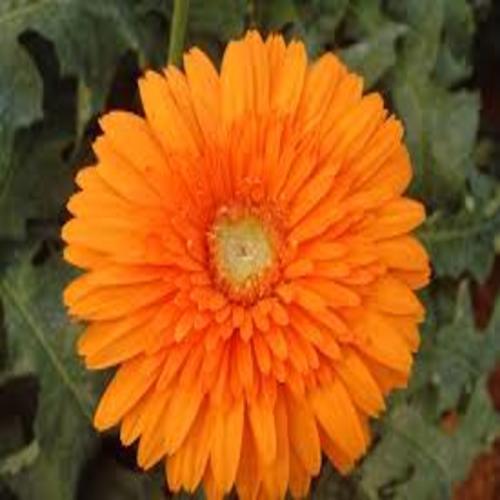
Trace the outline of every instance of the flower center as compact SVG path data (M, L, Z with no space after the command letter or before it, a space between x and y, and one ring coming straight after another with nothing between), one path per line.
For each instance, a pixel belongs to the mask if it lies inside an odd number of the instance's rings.
M223 210L216 218L209 236L209 244L211 253L212 267L216 283L235 301L251 302L266 293L274 281L273 277L276 273L277 253L277 234L269 220L250 210Z

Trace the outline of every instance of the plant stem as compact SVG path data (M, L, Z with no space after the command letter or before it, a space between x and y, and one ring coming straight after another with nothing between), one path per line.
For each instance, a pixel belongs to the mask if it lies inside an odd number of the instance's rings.
M168 64L173 64L178 66L181 64L184 45L185 35L187 24L189 5L189 0L174 0L173 14L170 31L170 35L168 55Z

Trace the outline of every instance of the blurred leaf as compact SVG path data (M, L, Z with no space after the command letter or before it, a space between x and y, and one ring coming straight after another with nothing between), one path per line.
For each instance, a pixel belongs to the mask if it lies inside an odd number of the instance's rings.
M364 76L365 88L371 88L385 73L389 69L395 64L396 60L395 44L400 37L407 31L404 25L393 23L386 23L384 27L380 29L376 29L372 34L358 42L340 51L340 57L350 69Z
M325 461L323 465L319 476L312 488L311 497L314 500L352 500L358 498L358 490L353 476L341 476L328 461Z
M495 254L494 238L496 234L500 233L500 196L497 201L493 200L486 207L464 208L452 215L438 212L428 219L419 233L422 240L431 253L431 259L437 276L450 276L456 279L465 272L469 271L478 281L483 282L492 266Z
M325 50L325 46L332 49L336 39L336 30L344 18L349 4L349 0L276 0L272 1L262 0L249 1L249 14L253 24L265 33L276 31L284 33L287 38L299 37L306 42L306 49L311 57L315 57Z
M162 67L165 63L167 59L168 44L164 42L168 39L169 29L169 23L171 14L169 6L173 4L171 0L135 0L129 8L136 21L136 27L141 49L139 53L139 64L141 68L151 65L156 68Z
M251 13L256 21L257 26L264 30L269 32L282 30L288 23L296 23L300 24L301 20L295 0L276 0L271 2L264 0L259 0L250 4L254 10Z
M365 87L369 88L383 76L385 72L396 63L396 41L407 32L406 24L393 22L383 11L380 0L353 0L349 5L349 14L346 20L346 29L348 36L358 41L341 50L340 55L350 69L359 73L364 77Z
M498 301L494 312L487 328L484 332L477 332L474 322L474 316L467 282L463 281L460 287L456 303L455 316L452 322L441 327L438 331L424 336L409 390L409 394L425 398L429 396L429 391L437 393L437 398L428 401L432 417L440 417L443 412L456 408L463 391L470 390L478 379L491 371L500 355L500 301Z
M34 463L17 475L7 478L8 483L21 499L45 498L53 500L65 500L73 498L81 467L95 447L96 437L90 425L92 410L96 397L96 378L84 370L75 356L74 346L77 330L69 321L60 301L62 290L69 277L68 268L60 262L52 260L39 267L31 265L30 252L19 255L16 265L10 267L0 282L0 291L4 306L8 340L9 368L17 373L36 374L40 385L37 411L34 426L35 439L40 449L40 454Z
M410 27L402 43L400 57L398 63L399 71L405 74L406 79L411 80L415 79L422 80L430 74L435 67L439 51L445 11L444 4L445 0L406 0L402 2L398 0L388 0L388 11L395 20Z
M196 33L197 36L202 36L215 37L223 42L226 42L233 38L240 36L244 30L244 18L247 6L245 0L212 0L209 2L202 0L191 0L188 22L189 24L189 32Z
M436 206L444 206L448 203L457 201L464 190L465 182L472 169L474 146L478 127L479 113L479 103L477 95L468 91L448 92L442 88L427 81L422 82L414 79L412 75L407 73L397 73L391 90L395 106L405 125L406 139L412 158L416 177L412 186L414 193L422 197L429 203Z
M88 2L84 0L11 0L0 2L0 30L3 34L0 51L0 199L14 171L10 158L15 130L29 125L42 117L42 83L33 59L19 43L20 36L30 32L36 32L54 43L63 74L79 76L88 90L88 101L85 118L103 107L118 60L128 48L140 52L136 21L130 12L131 0L111 0L104 2Z
M85 0L45 0L41 2L37 0L11 0L0 5L0 28L2 32L3 41L13 44L21 34L28 30L34 30L52 41L55 45L61 64L63 74L78 75L93 92L93 103L96 108L101 107L112 77L116 61L128 47L139 51L138 42L133 20L127 13L127 1L111 0L104 2L89 2ZM31 66L25 61L21 61L29 70Z
M71 136L61 131L44 128L26 132L18 136L14 153L10 163L9 175L4 181L0 195L0 239L11 239L18 240L26 236L26 219L30 218L47 219L54 219L60 210L63 200L67 198L72 188L72 173L64 161L63 156L64 150L68 147Z
M25 49L16 43L2 39L0 46L0 171L0 200L11 175L10 160L15 131L19 128L27 126L42 117L41 101L42 91L42 82ZM2 9L0 5L0 19Z
M18 473L23 469L30 466L35 462L39 455L40 449L37 441L32 441L31 443L9 455L0 459L0 476L11 475Z
M367 457L361 468L360 490L370 499L384 498L422 500L451 498L453 484L464 479L473 460L478 453L490 446L500 430L500 421L492 406L485 387L485 379L481 378L474 387L463 415L459 417L459 426L451 436L447 434L437 426L429 423L415 410L404 404L398 405L384 420L384 431L378 444Z
M82 479L85 483L85 487L81 489L79 500L159 500L166 499L164 492L164 479L161 473L157 474L126 468L115 460L105 456L101 456L94 462L86 472L86 476Z
M218 67L221 60L225 44L233 38L238 38L244 33L247 10L247 0L212 0L208 2L204 0L190 0L187 35L185 47L198 46L204 50ZM168 0L166 10L170 20L173 2Z
M337 40L336 31L343 20L349 5L349 0L315 0L311 2L307 0L297 0L296 2L300 9L303 27L303 34L306 39L308 51L311 57L315 57L319 54L324 51L325 47L330 49L337 45Z
M397 112L405 123L406 141L409 147L416 175L412 188L413 193L421 197L433 208L457 205L473 166L473 153L479 121L479 96L467 90L451 92L442 84L449 85L464 77L466 73L465 69L458 70L451 74L443 59L458 51L463 57L467 57L465 50L471 44L471 13L464 0L453 1L441 0L411 0L400 2L392 0L388 2L388 10L395 20L409 26L408 31L403 38L397 61L390 83L390 94Z
M439 81L448 86L459 82L470 75L472 70L471 61L471 49L472 41L475 30L473 9L470 3L466 0L445 0L444 26L443 35L437 59L436 70L436 76Z
M0 53L0 239L19 239L25 237L25 219L32 217L42 218L51 217L59 210L68 193L70 171L64 164L62 156L64 150L72 140L75 127L77 132L76 143L80 140L90 116L103 107L119 59L127 49L141 51L137 35L137 22L133 15L132 0L112 0L105 2L89 2L83 0L10 0L0 3L0 29L2 36ZM53 76L48 74L49 48L38 42L36 49L24 41L23 47L18 39L34 32L53 43L62 74L79 77L80 101L71 105L78 110L77 118L70 115L70 110L62 106L61 88L56 88ZM70 123L71 128L55 127L48 131L38 128L32 133L26 133L19 139L15 135L17 129L26 127L42 118L42 97L51 113L59 114L57 123ZM43 73L44 89L39 71ZM63 132L58 135L55 129Z

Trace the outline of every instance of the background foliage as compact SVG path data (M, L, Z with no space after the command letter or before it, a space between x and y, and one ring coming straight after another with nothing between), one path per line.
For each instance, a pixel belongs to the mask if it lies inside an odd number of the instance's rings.
M386 417L374 424L378 436L372 450L351 477L342 479L326 464L311 493L316 499L444 499L452 496L455 484L465 479L473 459L499 436L499 419L486 388L486 380L500 355L500 302L494 306L494 294L486 295L491 305L477 302L477 288L488 280L500 242L500 90L492 88L495 61L500 61L500 6L487 0L191 0L187 45L197 44L219 61L225 43L251 26L304 38L312 57L332 49L365 78L366 86L383 92L389 105L403 120L416 174L412 190L426 204L430 217L420 233L433 258L435 278L423 296L429 311L410 389L392 396ZM60 228L67 215L64 208L76 170L90 160L89 144L98 132L95 117L104 110L118 107L138 110L136 78L145 67L160 67L166 58L171 0L0 0L0 499L100 500L168 498L159 473L142 475L134 467L134 450L122 450L114 433L100 437L90 428L91 415L105 375L84 372L72 348L79 328L69 322L61 305L61 290L72 272L61 260Z

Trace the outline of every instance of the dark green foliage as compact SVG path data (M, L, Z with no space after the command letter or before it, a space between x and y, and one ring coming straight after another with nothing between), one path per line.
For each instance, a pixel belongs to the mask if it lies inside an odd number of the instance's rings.
M428 417L438 419L444 412L458 408L463 391L470 391L483 374L492 370L500 354L500 302L496 307L485 331L478 333L475 326L469 291L468 282L461 282L456 301L453 319L436 331L428 331L424 337L414 373L408 392L414 403L419 403L421 408L426 408L428 390L434 393L431 410Z
M32 265L30 252L23 252L8 269L0 282L7 332L8 369L12 377L35 376L38 383L37 408L33 426L33 440L4 459L5 479L18 493L20 498L34 498L37 491L44 498L64 499L74 496L81 467L97 440L90 426L90 422L95 393L93 389L92 380L74 359L75 327L70 324L61 303L60 291L68 277L68 269L58 260L51 260L39 269ZM75 436L79 437L75 447Z
M481 451L488 448L500 431L500 420L493 409L484 385L484 379L480 377L468 396L467 409L459 417L459 424L451 436L437 426L430 425L419 412L410 405L402 403L396 407L385 417L380 441L366 458L358 473L360 478L359 489L361 494L368 498L408 498L420 500L451 498L455 482L463 479L475 457Z
M464 479L474 458L499 435L499 421L485 388L485 380L500 356L500 305L496 306L487 327L480 332L475 325L469 283L486 281L499 247L500 217L500 133L491 110L486 121L481 114L481 72L500 57L500 38L494 21L500 19L500 8L493 2L452 0L191 0L186 44L200 46L219 63L225 44L249 27L303 38L312 57L333 49L352 68L363 75L366 88L383 92L389 108L403 120L415 173L411 194L425 202L429 217L419 234L432 255L435 279L422 296L429 313L409 389L391 396L386 415L373 426L377 438L372 450L349 478L342 478L326 464L313 486L313 499L404 499L421 500L450 498L454 485ZM98 436L91 428L91 415L102 387L102 376L84 371L73 347L79 329L69 321L61 304L61 292L72 271L61 260L60 228L66 217L65 207L77 169L92 159L89 144L98 132L96 117L111 106L139 110L135 81L144 67L160 67L166 58L172 0L0 0L0 499L89 500L137 500L168 498L160 470L146 476L135 469L135 449L122 450L115 435ZM441 424L443 415L452 412L459 422L453 433L446 433ZM474 57L474 44L483 51Z

